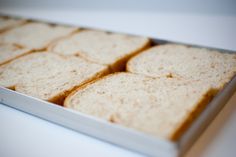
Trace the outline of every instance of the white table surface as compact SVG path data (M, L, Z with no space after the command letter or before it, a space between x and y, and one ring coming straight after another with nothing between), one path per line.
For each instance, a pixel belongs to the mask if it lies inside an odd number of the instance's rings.
M103 12L54 10L54 11L45 10L13 9L2 9L0 12L18 15L45 19L72 24L99 28L149 36L183 42L198 44L233 50L236 50L236 17L224 16L202 15L193 15L147 12ZM142 155L116 146L70 130L27 114L0 104L0 157L32 157L53 156L62 157L67 156L76 157L78 156L83 157L108 156L119 157L123 156L128 157L141 157ZM213 122L202 135L185 156L189 157L235 157L236 153L236 92Z

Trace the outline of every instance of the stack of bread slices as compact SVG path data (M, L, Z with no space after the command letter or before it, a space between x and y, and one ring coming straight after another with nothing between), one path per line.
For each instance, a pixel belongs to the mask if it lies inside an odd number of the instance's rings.
M236 73L236 54L225 53L207 49L174 44L155 45L151 45L152 41L148 38L81 28L43 23L11 18L7 18L0 18L0 86L69 108L100 118L112 123L130 128L161 138L172 140L178 139L190 125L192 121L196 118L216 94L231 80Z

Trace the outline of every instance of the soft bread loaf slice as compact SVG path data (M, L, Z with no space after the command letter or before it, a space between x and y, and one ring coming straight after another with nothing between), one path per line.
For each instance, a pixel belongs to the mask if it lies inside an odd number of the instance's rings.
M24 48L23 48L20 46L13 44L0 44L0 65L2 65L14 59L26 54L30 52L30 49Z
M40 50L45 48L51 43L54 41L58 40L59 38L64 37L70 34L76 30L78 28L62 26L55 25L51 25L44 23L31 22L31 23L26 24L15 28L5 32L0 35L0 43L5 43L16 44L26 48L29 48L35 50Z
M112 33L105 32L101 31L88 30L84 30L74 34L66 39L63 39L49 47L49 51L52 51L59 54L68 55L77 55L81 56L86 59L93 62L110 66L113 71L118 71L125 68L125 64L128 59L135 54L136 54L150 45L150 41L148 38L132 36L128 35Z
M165 44L167 45L156 46L132 58L127 64L127 71L134 73L143 74L148 76L157 77L167 76L168 77L180 77L193 80L199 80L211 85L216 91L222 89L225 84L231 80L236 73L236 54L224 53L203 48L197 48L180 45L170 44Z
M108 73L108 67L89 62L81 58L72 56L68 57L62 56L56 54L45 52L39 52L41 53L34 52L36 53L29 54L12 61L12 62L2 65L5 66L1 69L0 67L0 86L9 88L14 89L19 92L39 98L45 100L59 104L62 104L64 98L70 91L79 86L85 83L103 75Z
M209 86L203 84L197 81L190 81L174 78L153 78L135 74L127 73L119 73L115 74L109 75L95 82L84 86L71 93L66 99L64 103L65 107L74 109L83 113L95 116L106 120L115 123L147 133L159 137L161 137L173 140L177 139L189 125L194 118L205 106L211 100L211 94Z
M22 24L26 23L26 20L21 19L17 19L5 17L0 16L0 33L5 31L16 26L22 25Z

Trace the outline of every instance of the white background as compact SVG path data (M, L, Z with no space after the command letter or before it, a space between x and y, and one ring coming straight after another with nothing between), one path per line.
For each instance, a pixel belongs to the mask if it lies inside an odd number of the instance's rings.
M192 1L184 1L176 2L172 5L168 5L170 1L160 3L160 1L151 1L147 2L142 0L137 3L133 1L129 2L122 0L118 2L103 0L99 3L98 1L77 1L73 4L67 2L71 1L58 1L57 5L52 1L33 1L25 0L17 1L0 1L0 12L24 16L44 19L78 25L100 28L117 31L143 35L183 42L198 44L215 47L236 50L236 16L235 1L224 1L216 0L214 4L212 0L204 1L200 0L197 4ZM37 118L0 104L0 156L7 157L22 156L26 157L35 156L55 156L59 157L66 156L100 156L119 156L136 157L141 155L98 140ZM202 156L209 157L222 157L220 156L234 157L236 153L236 93L222 111L199 139L188 153L188 157Z

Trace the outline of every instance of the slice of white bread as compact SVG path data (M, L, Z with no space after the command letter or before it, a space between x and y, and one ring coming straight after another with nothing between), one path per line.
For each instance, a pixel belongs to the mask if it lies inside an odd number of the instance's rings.
M30 52L30 49L24 48L23 48L20 46L13 44L0 44L0 65L2 65L14 59L26 54Z
M51 25L44 23L31 22L15 28L9 30L1 34L0 35L0 43L5 43L16 44L26 48L29 48L35 50L41 50L45 48L51 43L54 41L58 40L59 38L64 37L68 35L77 30L77 28L73 27L60 26L56 25Z
M0 16L0 33L5 31L16 26L22 25L22 24L26 23L26 20L21 19L17 19L13 18L5 17Z
M157 77L167 76L168 77L180 77L193 80L199 80L211 85L217 91L223 88L224 85L231 80L236 73L236 54L224 53L203 48L197 48L180 45L170 44L156 46L136 56L129 60L126 67L128 72L143 74L148 76Z
M66 39L61 40L55 44L54 44L49 47L49 51L53 51L53 52L65 55L78 55L90 61L100 64L108 65L114 71L118 71L125 68L126 61L132 56L149 46L150 42L151 41L147 38L121 34L111 33L100 31L88 30L84 30L74 34Z
M65 99L64 104L65 107L74 109L78 111L104 119L113 123L115 123L147 133L156 136L176 140L184 131L188 127L190 123L206 105L211 99L211 89L206 85L198 81L188 81L176 78L155 78L129 73L117 73L106 76L92 83L87 84L79 88L73 92Z
M79 86L85 83L103 75L108 73L108 67L101 65L89 62L85 60L78 57L70 56L66 57L51 53L45 52L33 53L29 54L12 61L10 63L4 64L2 70L0 67L0 86L6 87L17 91L29 95L45 100L59 104L62 104L65 97L70 91Z

